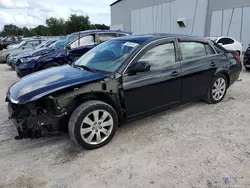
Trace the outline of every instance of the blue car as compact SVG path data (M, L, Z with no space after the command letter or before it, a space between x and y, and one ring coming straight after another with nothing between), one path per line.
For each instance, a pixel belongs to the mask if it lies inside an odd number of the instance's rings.
M93 48L97 45L113 38L119 37L126 36L130 35L130 33L120 31L102 30L89 30L87 31L77 32L67 36L61 39L54 44L47 53L40 55L35 55L29 56L19 59L16 65L16 70L18 77L22 77L35 72L49 68L59 66L65 64L70 64L75 61L88 51Z
M7 58L7 62L6 60L7 65L8 65L14 69L17 61L18 61L18 59L26 57L35 56L39 55L40 54L46 53L48 48L54 43L58 40L50 40L48 41L47 41L43 43L42 43L34 48L35 49L28 50L24 52L23 51L10 54Z

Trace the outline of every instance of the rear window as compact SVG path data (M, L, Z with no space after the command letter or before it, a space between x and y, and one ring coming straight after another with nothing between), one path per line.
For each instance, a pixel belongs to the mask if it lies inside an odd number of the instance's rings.
M224 53L229 51L227 50L223 47L220 45L214 42L213 41L214 47L217 53Z

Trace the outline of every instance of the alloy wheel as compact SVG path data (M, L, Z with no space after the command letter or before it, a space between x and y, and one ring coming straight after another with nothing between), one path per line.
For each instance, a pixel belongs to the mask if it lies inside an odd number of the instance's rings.
M88 114L84 119L81 125L81 129L80 131L82 139L87 143L92 145L96 145L101 143L105 141L110 135L113 129L114 125L114 121L110 113L104 110L95 110Z
M220 77L220 78L217 79L214 83L212 90L212 95L214 100L218 101L223 98L224 95L226 91L226 83L225 79L224 79Z

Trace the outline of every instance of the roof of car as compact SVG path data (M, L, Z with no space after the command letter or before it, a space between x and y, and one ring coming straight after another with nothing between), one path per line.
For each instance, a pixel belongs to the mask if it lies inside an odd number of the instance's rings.
M140 35L134 35L122 37L116 38L112 40L126 40L135 42L140 43L147 42L145 41L151 40L163 38L181 38L190 39L203 40L207 40L204 38L198 37L186 35L174 34L167 34L162 33L158 34L154 34Z
M120 2L121 1L123 0L118 0L116 1L109 6L112 6Z
M108 33L112 32L117 33L127 33L128 35L128 32L126 32L119 30L102 30L96 29L98 30L89 30L77 32L71 33L74 34L80 34L78 33L82 34L86 34L98 32L103 32L103 33L107 32Z

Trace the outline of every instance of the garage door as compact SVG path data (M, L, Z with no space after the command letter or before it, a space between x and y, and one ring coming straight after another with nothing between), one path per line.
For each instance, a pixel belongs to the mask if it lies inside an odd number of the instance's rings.
M250 7L242 7L240 8L228 9L216 11L212 12L211 26L210 31L210 36L230 36L243 43L244 47L244 49L246 49L250 43Z

